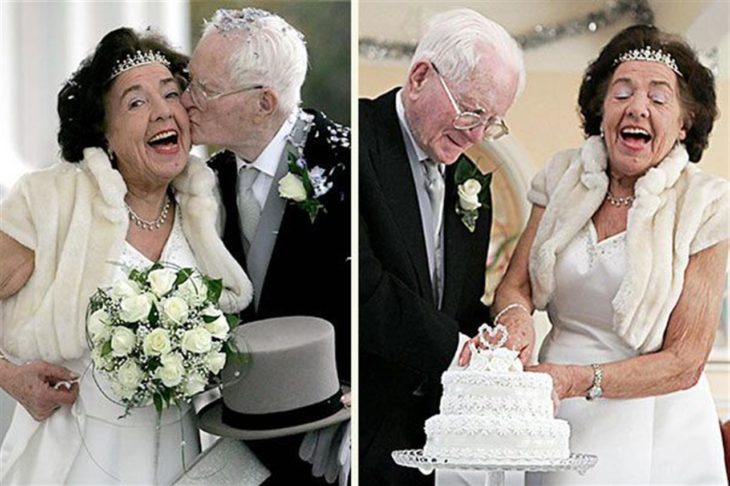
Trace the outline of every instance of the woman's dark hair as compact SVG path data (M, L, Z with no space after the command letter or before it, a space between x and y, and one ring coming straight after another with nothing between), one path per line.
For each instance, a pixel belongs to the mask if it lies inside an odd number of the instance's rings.
M158 51L170 62L169 69L184 89L188 78L187 70L188 57L173 50L161 36L149 31L139 34L128 28L119 28L107 34L98 44L93 54L86 58L66 82L58 94L57 109L60 120L58 140L63 158L70 162L79 162L83 157L83 150L88 147L108 148L104 130L105 116L104 97L110 89L113 81L112 74L118 60L122 60L139 50L143 52Z
M649 46L669 54L674 58L682 76L677 76L686 133L684 142L691 162L698 162L708 144L708 138L718 113L716 98L714 78L710 70L700 63L694 51L681 38L665 33L653 26L643 25L636 25L627 28L619 33L604 47L596 60L588 67L583 78L579 94L579 103L584 133L588 136L599 134L603 113L603 104L611 77L616 67L614 63L618 56L630 50L643 48Z

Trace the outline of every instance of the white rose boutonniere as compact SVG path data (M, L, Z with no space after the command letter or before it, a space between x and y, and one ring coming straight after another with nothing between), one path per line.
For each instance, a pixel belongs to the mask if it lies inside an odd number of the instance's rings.
M458 186L459 206L465 211L470 211L478 209L481 205L479 201L479 194L482 188L480 183L474 179L469 179Z
M307 198L307 192L300 177L289 172L283 178L279 180L279 194L282 198L291 200L297 202L304 202Z
M477 222L479 215L479 211L482 207L489 206L489 201L491 174L483 174L474 163L463 155L458 161L454 178L457 187L458 201L455 208L457 213L461 218L462 222L469 232L473 233L476 229Z
M327 172L319 166L309 168L306 160L302 157L297 158L289 152L289 171L279 182L279 197L290 200L308 214L313 224L320 210L326 212L325 208L320 199L324 195L328 193L333 186L331 179L336 171L341 169L338 164Z

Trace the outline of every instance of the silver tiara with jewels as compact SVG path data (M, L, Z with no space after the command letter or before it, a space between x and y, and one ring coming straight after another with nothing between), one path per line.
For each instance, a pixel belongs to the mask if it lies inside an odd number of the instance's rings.
M627 61L644 61L661 63L667 66L679 76L683 77L675 60L670 54L665 52L659 48L656 49L650 46L647 46L643 48L632 49L623 53L616 58L613 64L614 66Z
M163 54L158 51L144 51L138 50L133 54L129 54L123 59L118 59L109 79L113 79L127 70L143 65L157 63L170 67L170 62Z

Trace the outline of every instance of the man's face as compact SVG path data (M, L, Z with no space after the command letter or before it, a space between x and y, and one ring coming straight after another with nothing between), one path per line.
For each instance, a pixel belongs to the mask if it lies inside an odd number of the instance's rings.
M410 72L404 102L408 124L418 145L428 154L431 159L446 164L454 163L469 147L483 139L485 127L480 125L470 130L457 130L453 123L457 113L431 63L425 61L415 64ZM518 83L518 75L515 70L493 55L485 54L483 63L464 81L457 84L444 77L444 81L451 92L461 111L483 112L486 119L504 116L514 99Z
M204 110L196 104L189 90L194 89L207 93L209 97L241 88L231 79L228 68L233 40L218 33L214 32L207 35L198 43L189 65L192 86L183 94L182 101L190 118L192 141L196 144L213 144L228 148L233 147L241 143L242 134L248 133L253 111L260 91L254 90L240 92L214 99L209 99Z

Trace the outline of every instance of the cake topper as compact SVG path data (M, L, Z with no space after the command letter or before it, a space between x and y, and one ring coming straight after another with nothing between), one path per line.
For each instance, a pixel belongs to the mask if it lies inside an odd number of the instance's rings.
M520 372L524 370L521 362L518 357L519 352L503 347L510 335L507 329L502 323L491 327L486 324L483 324L479 327L478 332L480 347L476 347L473 342L468 343L471 353L471 359L466 369L472 371L509 372Z

